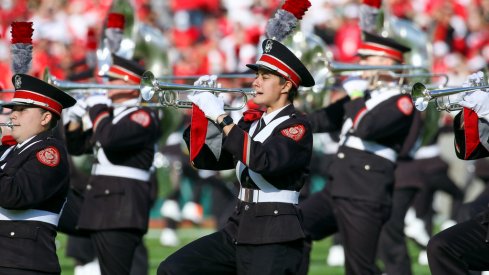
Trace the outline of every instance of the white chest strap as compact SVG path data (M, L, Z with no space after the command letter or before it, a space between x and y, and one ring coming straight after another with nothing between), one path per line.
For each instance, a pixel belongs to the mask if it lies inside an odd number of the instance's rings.
M110 162L107 157L102 147L97 150L97 159L99 163L92 165L92 175L96 175L111 176L117 177L128 178L143 181L149 181L151 175L150 170L145 170L132 167L128 166L115 165Z
M248 169L249 176L258 187L263 199L267 198L266 202L271 201L297 203L298 199L298 192L287 190L282 190L278 189L270 183L260 174ZM283 116L273 120L262 129L252 140L262 143L271 135L275 128L283 122L290 118L288 114L287 116ZM236 168L237 177L240 182L241 179L241 175L246 167L241 161L238 161ZM255 121L250 129L249 135L252 136L257 126L257 121ZM287 199L286 201L282 201L282 197L282 193ZM239 195L241 199L242 195Z

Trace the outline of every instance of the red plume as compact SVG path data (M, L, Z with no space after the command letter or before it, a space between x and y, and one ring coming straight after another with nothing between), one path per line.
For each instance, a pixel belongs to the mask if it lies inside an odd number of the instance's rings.
M125 22L125 18L123 14L117 13L111 13L108 15L107 28L113 28L124 29Z
M307 0L286 0L286 1L282 7L282 9L287 11L291 13L299 20L301 20L303 16L308 9L311 5L311 3Z
M33 24L32 22L12 22L11 25L12 29L11 30L11 37L12 35L11 42L13 44L21 43L28 44L32 44Z

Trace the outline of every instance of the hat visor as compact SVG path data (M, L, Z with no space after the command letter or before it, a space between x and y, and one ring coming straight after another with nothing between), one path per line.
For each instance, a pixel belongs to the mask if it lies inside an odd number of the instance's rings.
M12 109L15 106L26 106L39 107L39 108L41 107L33 104L32 104L20 102L7 102L5 103L1 103L0 106L6 108Z
M246 66L254 71L258 71L260 69L266 70L271 72L277 74L276 70L274 70L266 66L259 64L246 64Z

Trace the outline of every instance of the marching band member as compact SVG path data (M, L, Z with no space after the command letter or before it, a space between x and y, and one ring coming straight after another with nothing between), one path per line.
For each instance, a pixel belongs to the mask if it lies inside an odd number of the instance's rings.
M345 253L345 274L374 274L375 266L376 248L382 227L389 217L391 209L394 180L394 172L397 156L406 137L413 119L413 105L409 96L402 94L395 80L391 76L377 72L367 71L368 76L377 76L386 85L362 92L361 86L356 89L347 89L349 96L309 115L314 132L327 132L341 130L341 137L338 152L330 167L331 178L323 192L317 192L300 204L305 218L304 224L307 235L318 226L323 227L323 237L339 231L342 236ZM392 40L364 32L363 43L357 51L361 58L361 64L387 66L394 65L403 62L403 54L410 49ZM301 271L306 273L309 255L307 253Z
M0 255L0 274L60 274L61 270L56 253L55 237L59 216L65 203L69 185L69 169L66 148L63 142L53 136L52 129L56 126L61 114L62 109L74 105L76 100L62 91L34 77L23 74L15 74L12 79L15 89L14 97L10 103L3 104L3 107L11 109L10 119L14 126L11 133L17 144L10 146L2 145L0 163Z
M68 148L70 153L77 155L93 151L96 158L86 190L77 226L81 230L88 231L97 252L102 274L129 274L134 253L148 227L149 212L152 204L151 170L157 142L160 136L160 130L158 116L154 110L138 106L139 90L118 90L108 90L108 96L92 95L83 102L79 102L73 110L80 110L88 105L88 113L93 127L83 132L81 125L82 112L75 112L67 115L73 119L65 126ZM108 72L109 84L122 85L133 85L140 82L140 77L144 71L140 65L131 61L112 54L113 63Z
M314 80L300 60L286 47L274 39L265 39L262 45L263 53L256 63L246 65L257 72L252 86L256 93L254 103L268 107L260 120L261 112L248 111L236 125L224 111L222 99L215 96L208 92L199 92L189 98L199 109L195 109L191 127L184 135L189 144L191 158L195 167L203 169L224 170L236 167L236 173L241 185L238 202L234 212L223 229L190 243L171 255L160 264L157 274L295 274L301 261L304 234L301 223L302 217L297 206L300 190L304 183L304 178L308 170L312 149L312 131L306 118L295 110L293 102L298 93L298 86L310 87L314 85ZM222 147L220 140L212 146L208 143L204 144L199 152L196 141L198 133L192 129L197 121L195 114L200 109L210 121L202 121L207 130L207 136L218 132L224 136Z
M436 234L429 242L427 251L430 270L433 275L450 274L470 274L470 270L489 270L489 248L488 244L489 240L489 211L487 208L470 220L453 226ZM457 157L464 160L477 159L489 156L489 140L488 135L489 131L489 94L484 90L480 89L465 93L460 93L462 100L458 103L465 108L456 115L454 120L455 142L455 150ZM477 81L481 82L482 71L469 76L468 79L469 86L475 86Z

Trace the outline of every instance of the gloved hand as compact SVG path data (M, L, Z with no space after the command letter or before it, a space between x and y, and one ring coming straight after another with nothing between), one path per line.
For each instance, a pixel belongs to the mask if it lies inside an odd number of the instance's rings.
M489 93L485 91L479 89L465 95L463 99L459 103L460 106L474 110L477 114L479 118L484 118L489 121Z
M111 100L105 95L92 95L85 100L86 104L88 107L92 107L95 105L100 104L104 104L110 106L111 104Z
M217 87L218 83L216 82L217 78L217 76L215 75L206 75L199 77L199 79L198 80L194 82L194 86L209 87ZM198 90L198 88L194 90L193 91L193 95L196 95L203 92L206 92L206 90Z
M352 99L360 97L363 97L368 87L368 81L364 79L360 78L351 78L346 80L343 84L343 87L350 98Z
M188 99L197 106L204 112L205 116L215 122L217 122L217 119L220 115L225 114L224 109L224 99L220 96L218 97L213 94L209 92L201 92L195 95L188 95Z
M69 121L73 121L81 123L83 116L86 114L88 106L87 105L83 100L77 100L77 103L73 106L67 109L66 114L66 119L67 117Z
M489 118L489 94L484 90L477 89L477 90L468 91L453 95L454 96L462 97L458 103L460 105L466 108L472 109L477 113L479 118ZM487 85L487 81L482 71L479 71L470 75L469 75L462 85L462 87L475 87L480 86Z
M487 85L487 80L486 80L483 72L481 71L479 71L470 75L469 75L462 85L462 87L472 87L484 85Z

